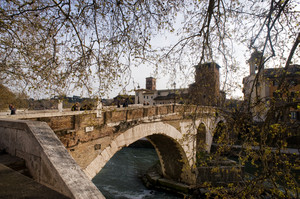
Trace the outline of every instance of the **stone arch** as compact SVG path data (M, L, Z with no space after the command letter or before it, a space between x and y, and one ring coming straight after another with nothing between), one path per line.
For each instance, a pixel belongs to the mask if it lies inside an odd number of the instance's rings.
M91 180L98 173L111 158L115 153L124 147L129 145L134 142L142 138L147 137L154 146L158 154L161 163L164 176L168 178L181 181L186 183L190 182L193 178L189 166L187 158L183 149L178 141L182 139L182 134L174 127L168 124L162 122L152 123L141 124L131 128L114 138L108 147L107 147L83 170ZM179 163L174 164L174 159L171 158L176 158ZM179 177L179 171L181 172Z
M219 120L216 124L215 129L214 127L213 134L212 145L215 151L217 149L217 145L221 142L222 143L224 143L225 139L229 139L225 122L223 120Z
M198 165L200 160L205 153L206 153L207 145L207 130L205 125L202 121L198 126L197 128L196 137L196 144L195 148L196 152L196 165Z
M196 126L198 125L199 126L202 122L206 129L206 140L205 145L206 143L206 148L205 150L209 153L210 153L211 147L213 140L214 131L217 125L220 121L222 121L226 122L223 117L218 116L216 117L212 117L202 118L201 120L197 120L196 125Z
M204 151L206 148L206 138L207 134L206 127L204 123L200 123L197 129L196 140L196 148L197 152L200 151Z
M174 139L170 137L163 134L153 134L149 136L147 136L147 139L151 142L155 149L158 155L161 164L163 176L168 179L170 179L174 180L178 182L183 182L189 184L193 184L194 181L191 173L191 169L188 162L186 155L183 149L179 143Z
M211 143L212 139L212 130L214 127L214 120L213 120L209 118L201 119L203 120L198 120L196 123L196 128L197 135L199 131L202 128L203 132L206 132L205 133L205 137L204 134L201 135L201 136L204 140L205 138L205 142L203 146L205 147L204 150L208 152L210 152ZM205 131L204 131L204 127L205 129ZM202 126L201 128L201 124Z

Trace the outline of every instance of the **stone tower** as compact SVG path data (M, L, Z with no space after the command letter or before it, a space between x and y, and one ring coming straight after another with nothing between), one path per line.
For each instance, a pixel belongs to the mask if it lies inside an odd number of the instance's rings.
M146 89L151 90L156 90L156 79L152 77L147 77L146 80Z
M256 74L256 70L257 71L259 66L261 65L261 61L264 61L264 56L263 58L262 53L256 50L251 54L251 56L249 60L248 60L250 72L250 75L252 75ZM262 69L264 69L263 67L262 65Z
M199 105L210 106L216 106L219 104L220 98L220 91L219 70L220 66L216 63L212 62L211 63L199 64L195 66L195 83L191 84L189 88L190 98L193 101L191 102Z

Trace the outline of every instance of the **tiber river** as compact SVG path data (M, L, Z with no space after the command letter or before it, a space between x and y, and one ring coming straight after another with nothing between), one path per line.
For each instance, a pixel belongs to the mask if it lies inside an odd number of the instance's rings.
M147 170L149 168L157 162L158 158L155 150L150 148L133 148L129 147L123 149L116 153L100 172L98 175L94 177L93 182L107 199L180 199L184 197L182 197L173 195L165 192L153 190L149 190L144 186L142 182L141 177Z

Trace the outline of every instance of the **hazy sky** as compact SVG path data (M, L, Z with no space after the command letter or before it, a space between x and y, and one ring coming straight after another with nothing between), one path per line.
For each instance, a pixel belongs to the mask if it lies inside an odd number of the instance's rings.
M166 74L161 71L157 71L155 74L155 68L146 64L138 67L132 67L132 80L130 84L126 87L126 94L134 94L133 90L135 89L139 84L140 88L145 88L145 78L151 76L156 78L156 89L167 89L174 88L172 83L176 82L176 88L182 87L183 88L187 88L189 84L194 81L194 74L191 74L187 79L178 73L177 79L173 79L170 73ZM247 55L247 50L246 45L238 45L236 43L234 48L235 52L233 52L234 56L238 58L239 70L234 73L230 72L227 74L227 78L226 85L227 96L231 97L232 96L236 98L243 96L242 89L242 81L243 77L249 75L248 68L245 57L250 57L249 52ZM167 31L163 33L154 37L151 41L152 47L165 47L171 45L175 45L179 40L181 36L176 36L176 31L172 34ZM221 86L220 90L224 88L225 70L226 70L222 65L221 61L216 61L221 67L220 72ZM122 95L122 88L116 86L114 90L107 95L112 98L121 93ZM174 24L175 30L181 29L182 25L182 18L180 14L177 17L176 23ZM191 65L189 70L193 70L193 66L197 64L197 59ZM227 89L230 88L230 90Z
M134 86L131 82L126 88L127 94L134 94L133 90L138 86L139 84L140 88L145 88L146 81L145 78L151 76L156 78L156 89L168 89L173 88L173 82L176 82L176 88L182 87L187 88L188 86L187 82L193 83L194 78L194 74L190 74L189 81L184 81L178 77L176 80L172 79L171 75L160 72L156 73L154 68L149 66L145 64L138 67L131 67L132 73L132 81L134 81ZM233 96L235 98L243 96L242 89L242 81L243 77L249 75L248 68L249 68L244 57L247 56L247 50L245 46L241 45L237 45L235 49L235 56L241 58L238 59L240 70L235 73L229 72L227 80L226 85L232 89L229 93L229 97ZM153 39L153 45L160 44L161 46L166 45L174 44L178 41L178 37L171 35L162 35L157 37ZM219 61L218 63L221 67L220 69L221 89L223 88L225 75L225 69ZM122 88L118 87L114 87L116 88L111 92L110 91L109 97L112 98L122 92ZM194 61L196 62L189 67L193 70L193 66L195 65L197 60Z

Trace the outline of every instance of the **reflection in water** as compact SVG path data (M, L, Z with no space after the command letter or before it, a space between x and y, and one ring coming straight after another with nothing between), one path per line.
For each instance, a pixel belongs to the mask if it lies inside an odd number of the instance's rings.
M172 194L154 190L148 190L142 183L141 177L147 170L149 168L157 162L158 158L155 150L148 148L133 148L129 147L127 148L123 148L121 151L117 152L101 171L93 180L93 182L107 199L173 199L178 199L183 197L172 195Z

